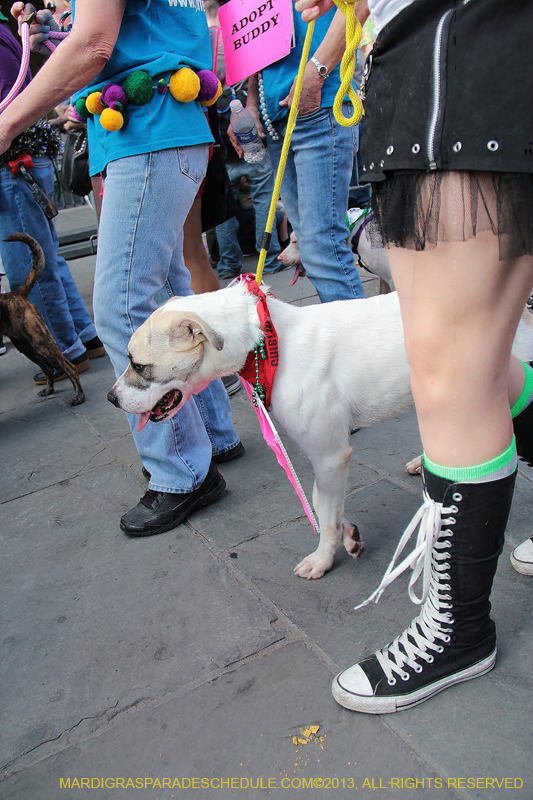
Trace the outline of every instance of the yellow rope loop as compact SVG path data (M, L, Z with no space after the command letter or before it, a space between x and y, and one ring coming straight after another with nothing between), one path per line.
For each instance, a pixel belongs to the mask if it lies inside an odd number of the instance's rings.
M362 29L360 23L355 14L355 3L359 0L334 0L336 5L346 17L346 48L340 66L340 76L341 82L334 101L333 110L336 121L345 128L358 124L362 117L363 111L362 104L352 85L356 62L356 52L362 36ZM347 119L344 115L342 108L343 100L347 94L353 108L353 115Z

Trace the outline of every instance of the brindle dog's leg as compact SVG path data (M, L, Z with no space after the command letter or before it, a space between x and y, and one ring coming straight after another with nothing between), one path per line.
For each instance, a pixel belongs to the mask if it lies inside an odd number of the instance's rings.
M85 395L80 382L76 369L72 363L65 358L65 372L72 384L75 391L75 395L70 402L71 405L77 405L83 403L85 400Z
M48 396L54 394L53 374L53 370L47 368L42 370L45 372L47 382L47 386L38 392L38 396Z

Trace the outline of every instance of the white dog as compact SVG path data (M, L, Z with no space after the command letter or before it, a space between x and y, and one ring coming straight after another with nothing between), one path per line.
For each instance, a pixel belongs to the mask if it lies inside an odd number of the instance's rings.
M346 221L349 231L347 238L347 243L350 247L356 259L357 265L380 279L379 286L379 293L384 294L394 290L394 283L387 255L385 248L373 247L368 234L368 225L372 215L358 208L350 208L347 213ZM290 239L290 244L278 255L278 260L287 268L294 268L294 274L291 282L291 286L295 284L299 277L305 277L306 273L302 263L296 234L292 232Z
M364 547L356 527L343 519L346 483L351 455L350 431L397 416L411 407L410 372L405 353L399 305L396 292L371 298L297 307L268 296L268 308L278 336L279 362L272 390L270 411L292 439L296 441L311 460L315 477L313 501L321 532L318 548L295 567L295 574L308 578L321 578L332 566L335 550L342 542L349 553L357 557ZM139 415L139 427L171 417L194 394L205 388L213 379L241 371L248 355L262 339L256 297L248 291L244 280L215 292L170 299L135 332L129 343L130 364L109 393L109 399L124 410Z

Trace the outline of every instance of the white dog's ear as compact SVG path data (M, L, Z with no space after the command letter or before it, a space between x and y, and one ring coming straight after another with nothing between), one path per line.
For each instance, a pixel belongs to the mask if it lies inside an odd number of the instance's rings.
M196 346L202 342L207 341L218 351L222 350L224 343L223 337L219 334L197 315L191 312L186 315L181 315L173 320L169 332L170 345L177 344L183 346L189 344L191 348Z

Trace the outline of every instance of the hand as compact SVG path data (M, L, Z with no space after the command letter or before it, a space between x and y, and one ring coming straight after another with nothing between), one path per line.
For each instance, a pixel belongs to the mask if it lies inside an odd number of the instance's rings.
M80 122L78 118L74 115L73 111L73 107L69 105L66 110L65 119L63 126L65 131L72 130L81 129L87 126L85 122Z
M321 105L321 92L324 81L319 75L314 65L310 61L306 66L299 103L298 116L303 117L310 115L320 109ZM280 102L280 106L291 107L296 83L296 77L291 87L289 94Z
M327 13L334 5L333 0L298 0L295 4L295 8L301 14L303 22L309 22Z
M30 48L32 52L37 52L42 55L49 56L51 52L44 42L48 39L48 34L50 30L58 31L59 27L55 21L50 10L46 9L38 12L29 27L30 39ZM28 4L26 6L21 2L17 2L12 6L11 11L12 16L18 21L19 35L22 23L27 14L34 10L32 6Z
M239 158L243 158L244 152L235 134L231 125L231 123L228 127L227 132L231 142Z
M253 117L255 122L259 137L262 139L266 139L266 134L263 127L261 117L257 106L254 102L253 104L248 97L246 106L247 110L249 110Z

